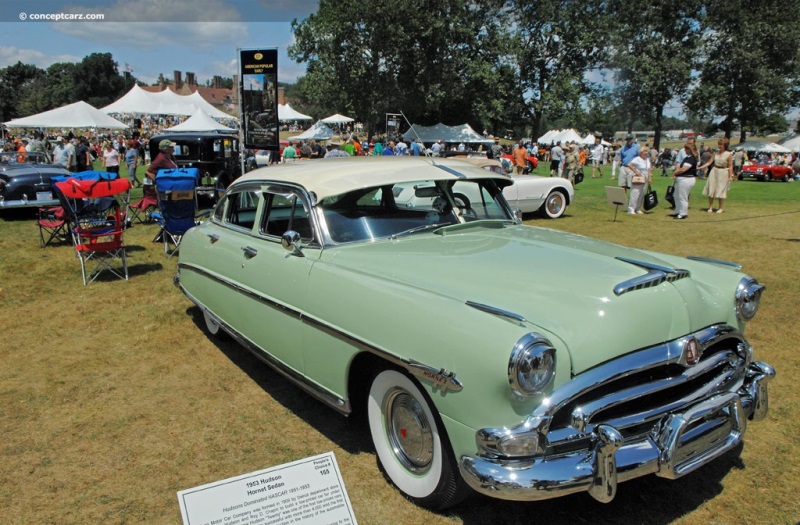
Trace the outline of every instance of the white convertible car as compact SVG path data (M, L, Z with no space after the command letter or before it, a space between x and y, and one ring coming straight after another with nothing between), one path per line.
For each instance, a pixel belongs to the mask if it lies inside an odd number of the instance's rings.
M466 160L485 169L510 176L515 183L503 189L503 195L513 209L519 209L523 214L538 212L544 217L553 219L561 217L574 198L574 187L567 179L556 177L546 177L534 175L511 175L498 160L484 158L467 158Z

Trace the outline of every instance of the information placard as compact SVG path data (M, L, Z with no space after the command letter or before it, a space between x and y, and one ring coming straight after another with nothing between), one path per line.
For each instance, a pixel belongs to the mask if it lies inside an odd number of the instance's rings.
M282 525L286 524L357 525L356 519L333 452L328 453L180 491L177 494L184 525Z

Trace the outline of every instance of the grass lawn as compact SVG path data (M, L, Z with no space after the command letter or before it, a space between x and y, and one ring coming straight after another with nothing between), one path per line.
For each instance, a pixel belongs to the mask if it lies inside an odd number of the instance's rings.
M212 340L204 334L202 316L172 284L177 258L165 259L161 245L152 242L157 226L136 224L127 234L130 282L107 279L83 287L78 261L69 245L39 249L37 228L30 214L0 214L0 311L3 324L0 351L0 522L4 524L180 524L176 491L333 450L336 456L357 518L360 524L531 524L621 523L630 524L795 524L800 518L800 422L800 390L795 382L800 362L798 321L800 244L800 183L734 182L724 215L701 213L703 180L695 186L688 220L671 220L662 195L670 179L653 178L662 203L653 213L632 218L621 212L617 221L603 194L611 169L604 166L604 179L591 180L589 170L564 218L554 221L525 217L528 224L578 233L633 247L736 261L768 287L759 313L749 325L747 335L759 358L775 366L779 375L770 385L771 410L767 420L749 425L744 450L674 482L651 476L620 484L615 501L601 505L584 493L539 503L506 502L477 496L443 514L430 513L409 503L385 481L378 469L365 424L342 418L298 390L233 342ZM534 279L537 265L531 260L530 271Z

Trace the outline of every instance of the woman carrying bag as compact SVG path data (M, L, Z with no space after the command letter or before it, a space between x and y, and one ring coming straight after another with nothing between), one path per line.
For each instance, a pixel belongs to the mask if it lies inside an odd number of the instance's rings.
M675 186L674 195L675 199L676 213L672 215L675 219L686 219L688 215L689 196L696 182L697 172L697 150L693 144L687 143L684 147L685 155L681 161L674 169L673 176Z
M642 146L637 157L631 160L628 166L632 171L630 183L630 192L628 210L628 215L644 214L642 208L645 192L645 188L648 183L652 184L652 177L651 175L652 165L649 159L649 148L646 146Z

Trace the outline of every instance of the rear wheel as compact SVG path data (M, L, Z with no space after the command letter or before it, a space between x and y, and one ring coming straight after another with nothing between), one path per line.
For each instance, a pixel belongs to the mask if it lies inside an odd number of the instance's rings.
M789 174L788 173L784 175L782 179L785 182L789 182L791 178Z
M526 160L526 164L524 172L524 174L530 174L535 168L534 164L529 160Z
M371 435L381 467L396 487L418 505L433 509L444 509L457 503L467 495L469 490L459 474L445 433L426 396L411 378L399 371L390 369L379 372L372 381L367 402L367 412Z
M220 325L206 310L203 313L205 325L208 332L213 336L219 338L223 337L225 334Z
M565 194L558 190L552 190L548 195L540 209L541 213L546 217L552 219L560 218L565 212L567 205L567 199Z

